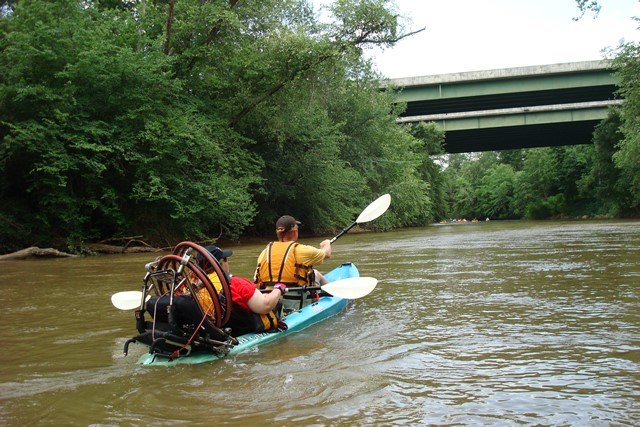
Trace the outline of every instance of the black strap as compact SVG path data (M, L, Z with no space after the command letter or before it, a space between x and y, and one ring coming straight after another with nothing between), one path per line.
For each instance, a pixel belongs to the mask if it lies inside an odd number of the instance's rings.
M271 266L271 248L273 244L271 241L267 247L266 258L268 259L266 260L268 265L269 279L270 282L273 282L273 279L271 271L272 271Z
M294 293L298 295L293 295L293 293L284 295L282 299L293 300L316 299L316 291L307 291L307 293L300 292L296 292Z
M287 248L285 252L285 254L282 260L280 270L278 276L278 282L280 282L285 264L291 250L291 249L295 244L295 242L291 242Z

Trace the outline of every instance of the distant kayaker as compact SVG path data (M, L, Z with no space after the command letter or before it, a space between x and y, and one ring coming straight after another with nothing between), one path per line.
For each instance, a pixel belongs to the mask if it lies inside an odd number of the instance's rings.
M275 286L276 291L268 293L260 292L252 281L246 278L231 275L228 258L234 253L230 250L223 250L215 245L205 247L219 262L222 269L229 279L232 301L232 307L231 316L228 324L223 326L232 328L232 335L236 336L251 332L261 332L286 327L281 322L279 325L280 315L278 308L280 297L286 293L286 286L281 284Z
M289 287L310 286L316 282L322 285L328 283L325 277L318 271L313 268L314 265L320 264L327 258L331 257L332 249L330 240L325 240L320 243L320 248L297 243L298 237L298 228L301 223L291 216L285 214L276 221L276 232L278 241L270 242L258 257L256 272L254 278L254 282L259 289L273 289L274 285L283 284ZM284 307L291 309L299 309L311 302L317 297L316 291L310 293L292 292L284 296Z

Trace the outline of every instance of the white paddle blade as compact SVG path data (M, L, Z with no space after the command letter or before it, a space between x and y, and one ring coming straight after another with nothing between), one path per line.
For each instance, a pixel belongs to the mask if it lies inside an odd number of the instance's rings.
M129 310L139 308L141 303L142 292L138 291L125 291L111 295L111 301L114 306L115 307L121 310ZM147 295L145 302L150 299L150 295Z
M363 297L371 293L376 286L378 281L372 277L352 277L331 282L321 287L322 290L336 297L348 299L355 299Z
M387 211L389 207L391 202L391 198L390 194L386 194L381 196L364 209L357 219L355 223L363 223L371 221L377 218Z

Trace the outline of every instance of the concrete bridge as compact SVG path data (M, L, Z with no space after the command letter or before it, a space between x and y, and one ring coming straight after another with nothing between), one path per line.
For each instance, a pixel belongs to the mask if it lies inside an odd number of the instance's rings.
M607 116L608 107L623 102L615 97L616 81L609 61L580 62L416 77L387 80L383 87L400 89L396 96L397 102L407 102L407 111L398 119L400 123L427 121L434 121L445 129L445 151L452 153L582 144L591 143L594 127Z

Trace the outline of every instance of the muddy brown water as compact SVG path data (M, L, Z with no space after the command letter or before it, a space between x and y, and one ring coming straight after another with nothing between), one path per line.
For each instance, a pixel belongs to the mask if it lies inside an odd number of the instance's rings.
M380 279L372 294L351 304L345 312L280 341L230 358L194 366L144 367L135 362L147 350L136 344L125 358L122 353L123 343L135 333L133 313L116 310L109 301L112 293L140 288L145 263L154 258L150 254L4 262L0 263L2 322L0 333L4 347L0 372L0 425L209 425L575 425L579 426L640 425L640 221L605 220L566 222L490 222L434 226L383 233L348 233L334 244L334 257L321 269L326 270L348 260L356 263L362 275ZM250 276L262 244L236 244L230 266L235 274ZM304 243L319 244L321 237Z

